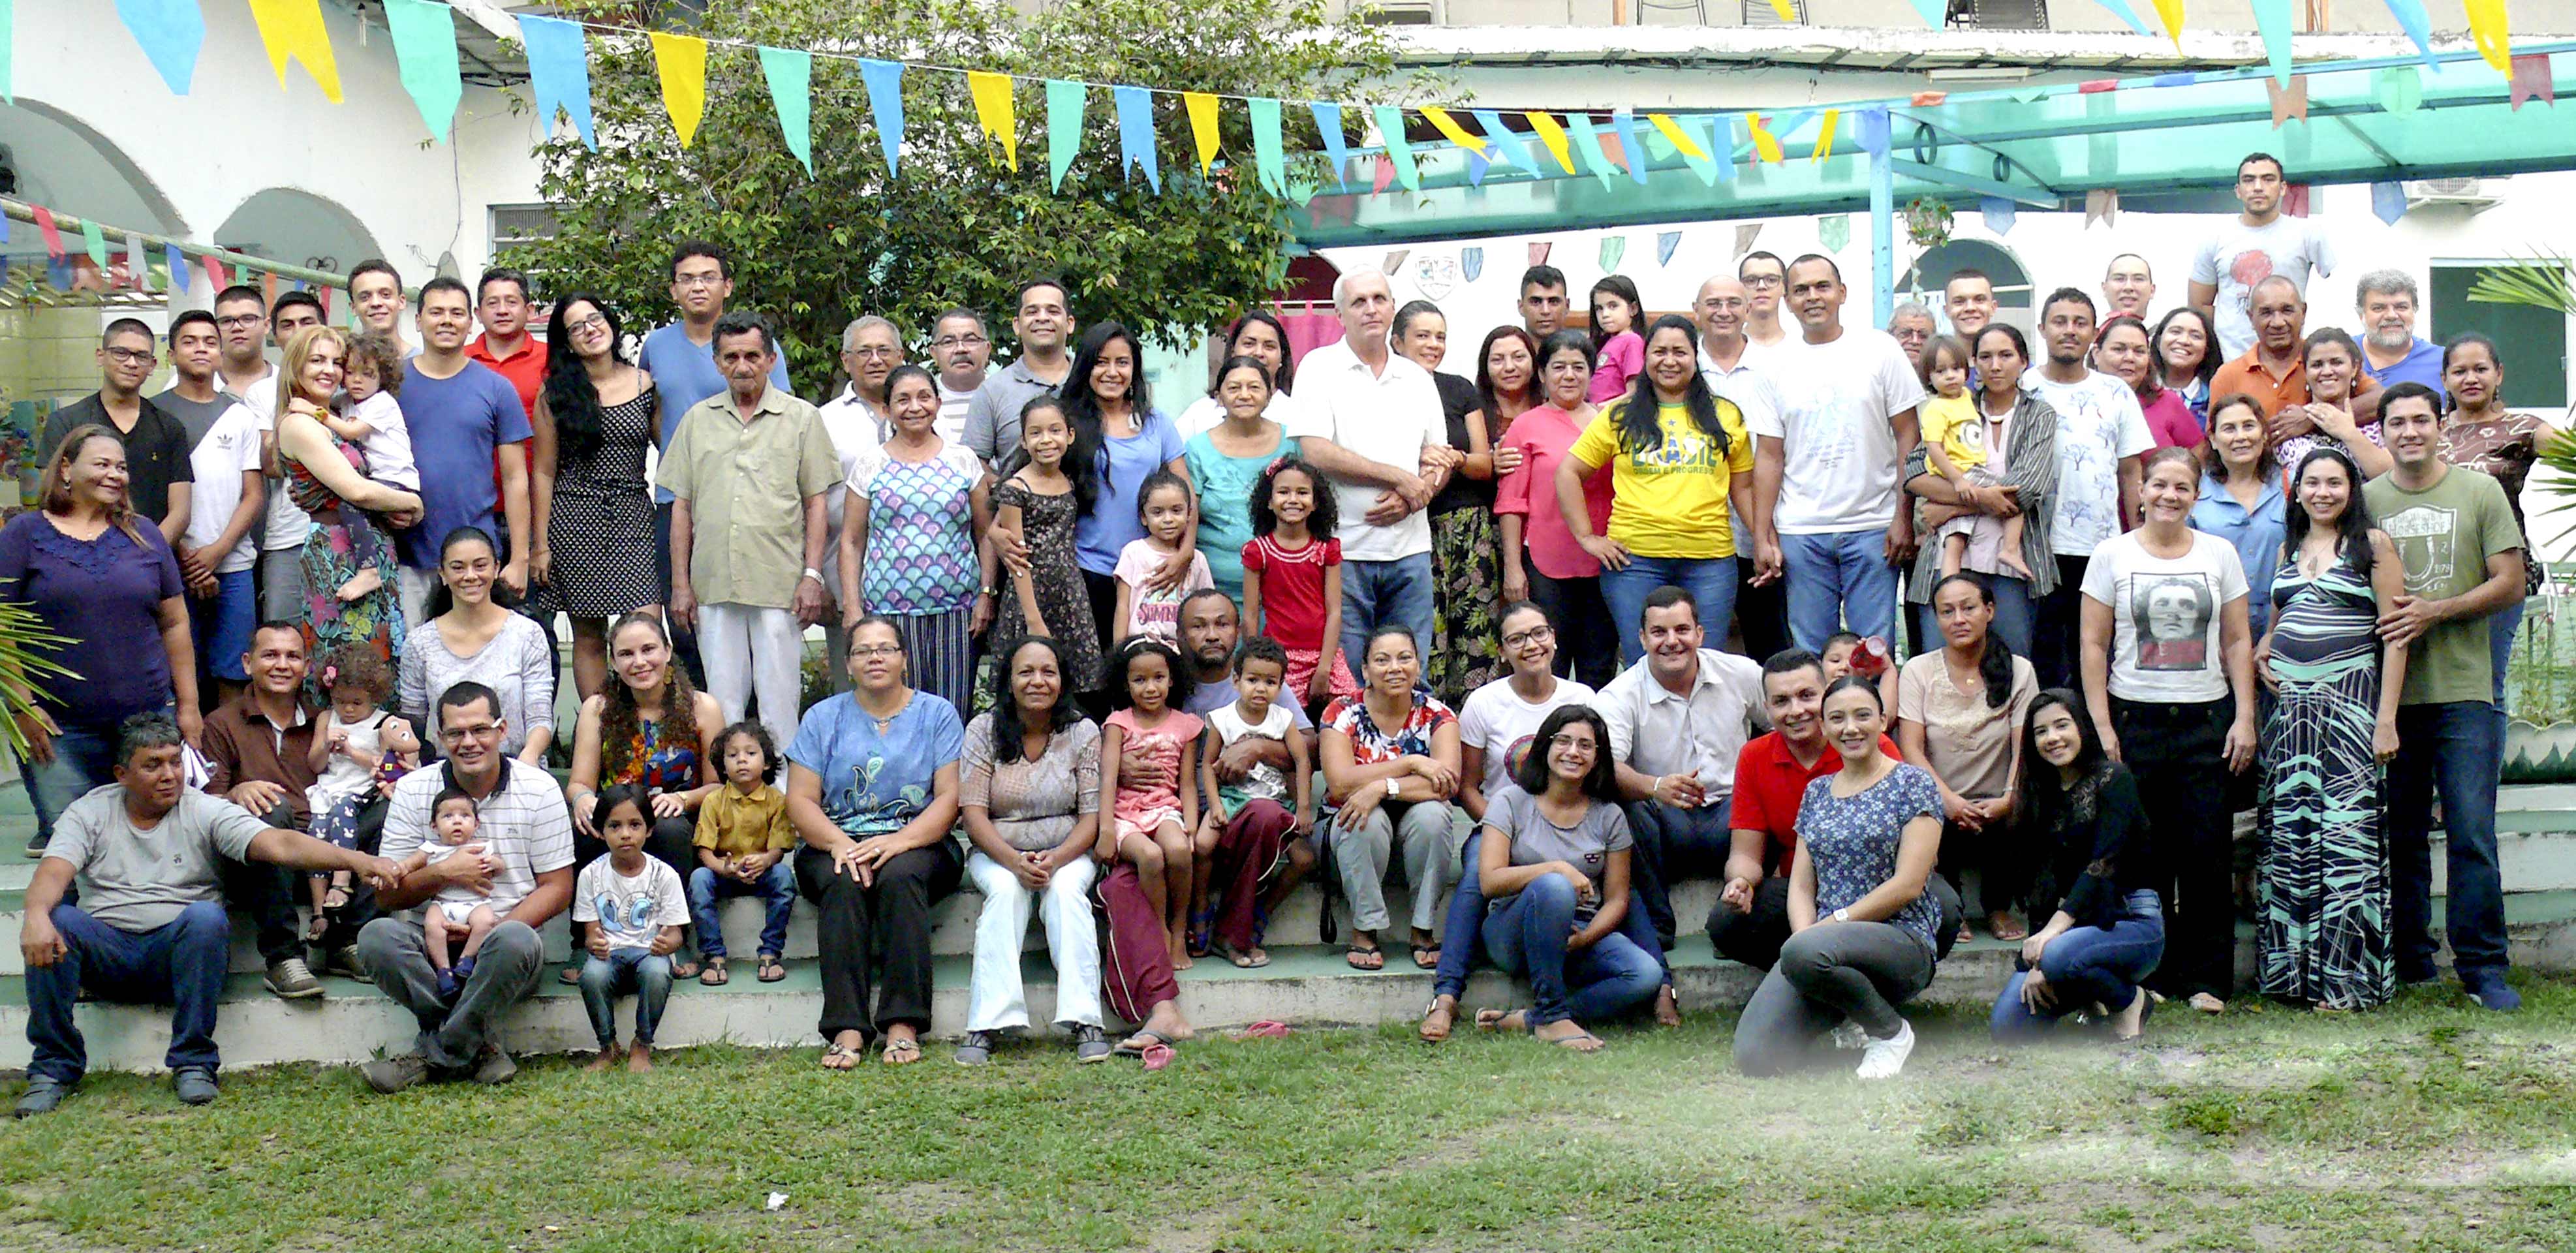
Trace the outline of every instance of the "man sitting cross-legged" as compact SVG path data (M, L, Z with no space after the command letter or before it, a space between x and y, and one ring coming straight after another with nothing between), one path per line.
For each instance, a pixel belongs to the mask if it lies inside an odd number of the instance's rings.
M174 722L160 713L134 715L121 726L115 782L93 790L67 808L26 893L21 935L28 998L29 1086L14 1110L19 1117L50 1112L79 1082L86 1070L85 1044L74 1018L74 1002L84 987L102 999L174 1005L172 1041L166 1057L180 1099L196 1106L216 1099L219 1056L212 1038L229 955L230 923L221 900L218 863L224 859L266 862L301 870L348 871L384 890L401 879L394 864L263 823L235 804L185 787L182 740ZM77 883L79 905L63 903L67 888Z

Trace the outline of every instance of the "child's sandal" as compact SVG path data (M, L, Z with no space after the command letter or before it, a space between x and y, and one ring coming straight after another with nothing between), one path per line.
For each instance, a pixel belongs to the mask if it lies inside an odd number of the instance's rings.
M1211 950L1211 936L1216 915L1214 909L1201 914L1193 915L1189 920L1185 940L1187 952L1193 957L1204 957L1209 955Z
M698 980L703 987L720 987L729 983L729 973L727 967L727 959L719 956L706 959L705 969L698 975Z

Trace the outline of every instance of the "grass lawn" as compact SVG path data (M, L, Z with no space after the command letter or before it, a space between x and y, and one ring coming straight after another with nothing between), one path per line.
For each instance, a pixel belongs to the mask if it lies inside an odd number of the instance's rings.
M1981 1017L1933 1011L1916 1019L1924 1041L1900 1081L1863 1088L1841 1072L1755 1085L1732 1074L1726 1052L1732 1013L1697 1015L1680 1031L1618 1030L1593 1058L1468 1033L1435 1050L1401 1030L1301 1032L1290 1040L1194 1042L1160 1075L1123 1063L1078 1070L1057 1046L1007 1046L988 1070L960 1071L940 1045L911 1070L823 1074L812 1051L685 1050L650 1077L584 1075L565 1059L535 1061L508 1090L446 1087L375 1099L350 1071L295 1068L233 1077L216 1107L185 1111L161 1079L98 1075L56 1115L0 1128L0 1249L114 1249L685 1250L886 1248L908 1250L1853 1249L1857 1250L2576 1249L2576 979L2530 978L2522 1015L2486 1016L2445 991L2415 991L2381 1013L2329 1019L2273 1008L2213 1020L2158 1016L2142 1049L2066 1044L2005 1055L1985 1042Z

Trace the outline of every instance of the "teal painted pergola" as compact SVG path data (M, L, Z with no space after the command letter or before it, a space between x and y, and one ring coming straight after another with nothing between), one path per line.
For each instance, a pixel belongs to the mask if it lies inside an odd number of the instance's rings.
M2515 108L2513 79L2463 52L2297 66L2292 80L2307 90L2306 121L2276 125L2269 68L2170 74L1841 104L1830 153L1814 161L1825 107L1761 113L1785 151L1781 162L1754 161L1737 113L1673 113L1676 120L1715 117L1720 143L1735 139L1725 169L1688 158L1638 113L1631 128L1645 173L1565 173L1534 137L1521 137L1534 166L1494 163L1471 182L1468 155L1449 143L1414 144L1420 187L1369 191L1379 148L1353 149L1351 189L1318 191L1295 232L1311 248L1868 210L1871 220L1875 313L1883 324L1893 303L1895 207L1923 195L1969 210L1990 196L2049 211L2081 207L2088 190L2161 191L2231 186L2237 161L2249 151L2275 152L2296 182L2326 185L2576 169L2576 114L2560 119L2548 91ZM2576 42L2518 48L2513 59L2545 58L2553 80L2576 70Z

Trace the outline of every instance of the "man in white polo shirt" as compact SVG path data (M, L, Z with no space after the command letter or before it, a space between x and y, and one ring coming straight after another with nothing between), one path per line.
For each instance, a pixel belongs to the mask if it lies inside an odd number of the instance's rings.
M1451 462L1444 413L1437 387L1427 370L1390 350L1387 335L1396 307L1386 275L1372 268L1345 272L1334 285L1334 304L1346 332L1342 340L1314 349L1298 366L1298 397L1331 432L1331 439L1310 436L1301 442L1301 455L1333 480L1342 558L1342 647L1356 674L1369 637L1379 626L1406 626L1422 648L1431 640L1434 609L1430 526L1424 509L1437 489L1437 478Z

